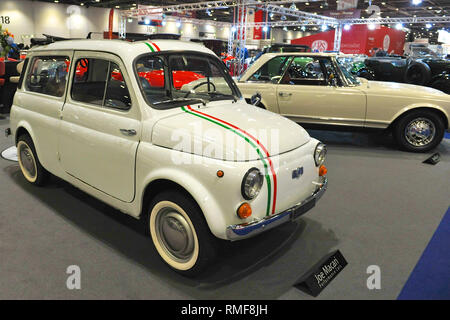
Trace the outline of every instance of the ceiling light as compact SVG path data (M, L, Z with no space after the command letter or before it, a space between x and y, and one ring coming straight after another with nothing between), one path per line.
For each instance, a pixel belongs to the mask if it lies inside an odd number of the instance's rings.
M349 31L351 29L351 25L350 24L346 24L345 26L344 24L344 30Z
M412 0L412 4L414 5L418 5L422 3L422 0Z

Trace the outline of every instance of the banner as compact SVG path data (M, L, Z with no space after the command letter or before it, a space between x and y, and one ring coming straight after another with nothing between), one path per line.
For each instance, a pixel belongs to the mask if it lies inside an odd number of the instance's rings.
M341 52L347 54L362 54L371 55L374 48L382 49L387 52L402 55L405 42L405 32L391 28L383 27L379 29L371 30L368 29L367 25L353 25L350 30L344 30L342 35L341 44ZM301 38L292 40L291 43L294 44L308 45L313 51L317 52L332 51L334 48L335 30L330 30L332 31L324 32Z
M341 1L337 2L337 10L341 10L352 9L357 8L358 4L358 0L339 0Z
M110 9L109 17L108 34L108 39L112 39L113 26L114 16L114 10L112 9Z
M361 18L361 9L348 9L344 10L336 11L329 10L324 12L324 15L327 16L338 19L357 19Z
M255 26L253 32L253 39L255 40L259 40L263 39L263 34L262 27L260 26ZM259 23L263 22L264 17L264 13L265 14L263 10L256 10L254 16L254 22Z

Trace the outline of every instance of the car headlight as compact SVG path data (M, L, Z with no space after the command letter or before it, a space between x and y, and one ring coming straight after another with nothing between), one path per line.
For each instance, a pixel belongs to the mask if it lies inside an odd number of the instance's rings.
M259 169L255 168L251 168L245 175L242 182L241 191L243 196L246 200L250 200L255 198L259 193L263 184L263 176Z
M323 164L325 160L327 151L327 148L325 144L319 142L316 147L314 153L314 157L315 163L317 167Z

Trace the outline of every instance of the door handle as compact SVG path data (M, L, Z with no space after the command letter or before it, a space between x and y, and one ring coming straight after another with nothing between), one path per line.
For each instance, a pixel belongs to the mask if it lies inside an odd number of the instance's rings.
M129 136L133 136L137 134L136 130L132 129L120 129L120 132L124 135Z
M287 97L292 96L292 93L288 93L280 92L279 95L281 97Z

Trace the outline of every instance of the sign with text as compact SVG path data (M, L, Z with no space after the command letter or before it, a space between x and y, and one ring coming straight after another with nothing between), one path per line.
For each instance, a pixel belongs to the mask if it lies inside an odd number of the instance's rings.
M337 3L337 10L343 10L357 8L358 4L358 0L342 0L338 2Z
M298 280L294 287L312 296L317 297L346 266L347 262L339 250L338 250L324 257Z

